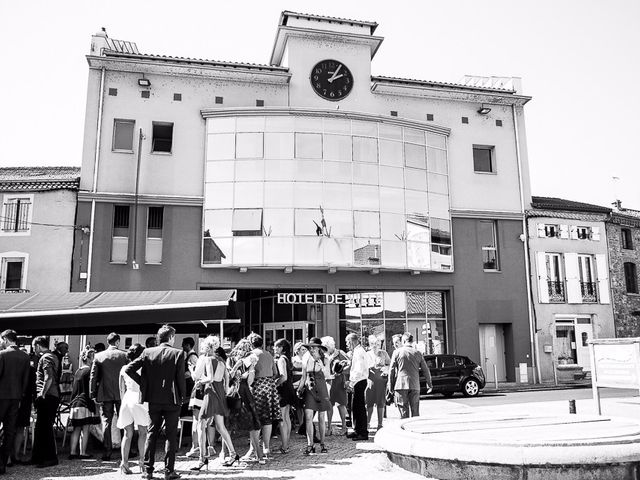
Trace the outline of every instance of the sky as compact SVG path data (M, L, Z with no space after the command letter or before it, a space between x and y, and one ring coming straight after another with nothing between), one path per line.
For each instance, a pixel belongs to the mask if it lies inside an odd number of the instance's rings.
M81 165L88 67L85 57L89 51L91 35L105 27L110 38L134 41L143 53L267 64L281 11L286 10L378 22L376 34L386 38L372 62L372 74L458 83L465 74L522 77L523 93L534 98L524 107L532 193L609 206L616 197L628 208L640 209L640 156L636 142L640 134L640 1L634 0L492 0L479 1L405 0L356 2L292 0L199 1L73 0L0 0L0 166L34 166Z

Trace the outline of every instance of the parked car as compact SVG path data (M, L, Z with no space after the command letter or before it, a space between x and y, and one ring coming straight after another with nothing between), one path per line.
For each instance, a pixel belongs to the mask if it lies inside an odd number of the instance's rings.
M456 392L460 392L465 396L470 397L477 396L485 385L485 376L481 366L480 366L465 356L460 355L440 354L434 355L425 355L425 360L429 368L432 379L433 387L431 394L441 394L447 397L453 396ZM421 375L420 378L420 395L426 395L427 391L425 378Z

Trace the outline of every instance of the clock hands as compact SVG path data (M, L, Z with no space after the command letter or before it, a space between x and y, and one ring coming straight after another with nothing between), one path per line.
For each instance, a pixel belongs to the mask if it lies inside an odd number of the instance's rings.
M332 75L328 80L329 83L331 83L336 79L341 77L345 75L342 74L338 75L338 73L342 66L340 63L334 72L329 72L327 73L332 73Z

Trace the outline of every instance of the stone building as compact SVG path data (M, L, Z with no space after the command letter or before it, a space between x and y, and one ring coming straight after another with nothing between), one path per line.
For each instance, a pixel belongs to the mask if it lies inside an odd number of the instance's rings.
M621 207L619 201L616 208L612 213L606 225L606 233L609 246L609 253L612 300L615 323L615 332L617 337L640 337L640 295L638 270L640 266L640 211Z

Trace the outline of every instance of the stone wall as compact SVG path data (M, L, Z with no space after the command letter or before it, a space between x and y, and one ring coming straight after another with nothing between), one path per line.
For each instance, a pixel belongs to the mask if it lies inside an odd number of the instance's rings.
M624 274L624 262L635 262L637 271L640 272L640 224L638 220L627 222L620 219L616 219L614 214L614 220L606 223L606 231L609 250L610 274L611 293L614 312L614 319L616 331L616 337L640 337L640 294L627 293ZM621 249L621 228L628 228L632 231L633 243L633 250ZM640 279L636 279L639 285Z

